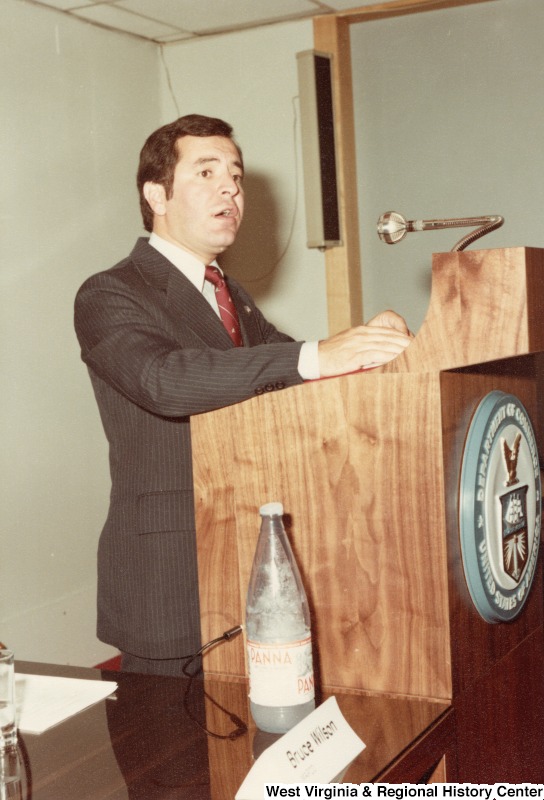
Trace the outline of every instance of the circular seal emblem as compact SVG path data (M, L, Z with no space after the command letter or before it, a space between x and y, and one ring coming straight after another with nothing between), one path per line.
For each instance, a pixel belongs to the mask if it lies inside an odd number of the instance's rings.
M540 542L541 508L540 468L534 431L527 411L515 396L492 390L480 403L470 424L462 460L459 505L459 519L462 557L465 576L471 597L477 610L486 621L492 623L512 621L519 615L527 599L535 574Z

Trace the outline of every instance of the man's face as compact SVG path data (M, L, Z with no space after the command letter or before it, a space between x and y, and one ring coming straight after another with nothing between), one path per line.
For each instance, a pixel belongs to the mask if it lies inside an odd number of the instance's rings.
M231 140L222 136L204 137L184 136L178 142L180 157L176 166L171 197L167 200L163 186L151 183L145 185L146 197L154 212L154 230L157 234L189 251L206 264L228 248L235 240L243 216L244 198L242 186L243 168L237 148Z

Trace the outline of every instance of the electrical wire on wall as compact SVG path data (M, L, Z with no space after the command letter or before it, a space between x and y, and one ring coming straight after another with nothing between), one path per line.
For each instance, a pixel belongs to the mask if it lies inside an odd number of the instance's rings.
M160 45L159 49L162 63L164 68L165 73L168 87L170 94L176 110L178 119L181 116L180 111L175 94L173 88L172 84L170 71L165 59L164 52L164 45Z

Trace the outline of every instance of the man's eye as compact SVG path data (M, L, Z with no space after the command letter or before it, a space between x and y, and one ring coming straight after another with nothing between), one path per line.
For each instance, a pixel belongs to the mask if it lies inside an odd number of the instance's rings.
M200 171L200 175L205 178L210 176L209 175L211 174L211 170L207 169Z

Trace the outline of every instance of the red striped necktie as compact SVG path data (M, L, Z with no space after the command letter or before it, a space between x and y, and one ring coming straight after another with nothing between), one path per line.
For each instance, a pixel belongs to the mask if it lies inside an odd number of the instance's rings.
M219 270L215 267L211 266L206 266L205 271L205 279L212 283L215 287L215 294L223 324L235 346L242 346L243 342L241 332L238 315L227 285Z

